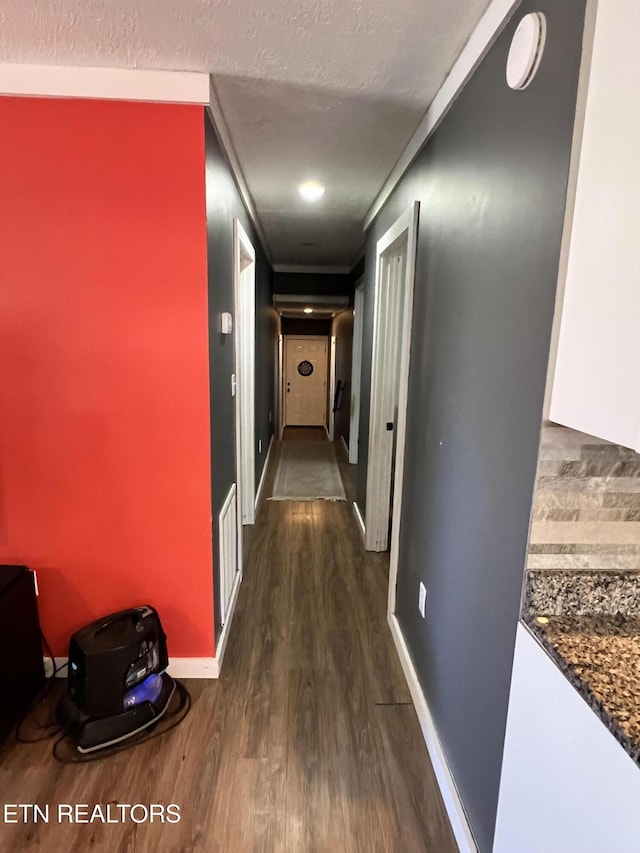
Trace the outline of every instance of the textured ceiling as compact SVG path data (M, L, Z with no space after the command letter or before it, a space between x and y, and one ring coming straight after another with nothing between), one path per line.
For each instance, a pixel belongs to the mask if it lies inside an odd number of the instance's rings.
M365 214L486 6L486 0L261 0L2 0L0 7L0 62L211 71L227 124L275 263L349 265L362 242L361 224ZM327 193L318 207L305 206L297 196L296 185L307 177L315 177L326 183Z

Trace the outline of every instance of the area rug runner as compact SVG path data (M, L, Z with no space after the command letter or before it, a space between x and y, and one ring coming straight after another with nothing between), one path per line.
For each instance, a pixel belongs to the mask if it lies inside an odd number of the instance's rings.
M283 441L281 448L281 452L274 483L273 494L270 500L295 500L299 501L322 500L347 500L332 443L323 441Z

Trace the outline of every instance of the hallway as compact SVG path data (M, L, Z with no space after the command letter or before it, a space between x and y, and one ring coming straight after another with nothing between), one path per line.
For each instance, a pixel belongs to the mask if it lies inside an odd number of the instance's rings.
M229 811L228 838L242 839L243 849L406 851L431 850L441 853L456 849L386 621L387 555L365 554L349 502L262 502L248 551L244 579L220 684L234 696L226 711L232 716L243 708L244 721L235 734L234 789L238 798L253 797L253 808L246 813ZM288 439L311 438L307 434L287 432ZM268 475L272 478L277 464L277 452ZM337 455L346 464L342 447Z
M249 539L243 580L221 677L218 681L189 681L194 706L186 721L170 734L106 760L79 766L57 765L50 753L51 741L25 746L7 740L0 749L0 790L11 791L14 802L65 803L179 803L183 820L175 826L125 823L117 826L31 825L0 826L0 849L17 851L71 847L101 851L234 851L382 851L431 851L445 853L456 848L386 621L387 555L365 554L349 502L263 501ZM280 447L274 447L265 495L270 495ZM343 466L347 457L339 446Z
M221 682L233 696L235 709L244 708L243 725L235 734L234 788L240 798L252 797L254 806L246 814L229 812L227 838L242 838L241 849L303 851L320 850L405 851L432 850L441 853L456 849L411 701L386 622L388 555L365 553L349 502L262 501L255 529L251 531L244 576ZM287 428L284 440L325 439L324 431L311 428ZM352 491L350 470L343 447L335 447L347 494ZM264 493L269 496L282 443L277 444Z

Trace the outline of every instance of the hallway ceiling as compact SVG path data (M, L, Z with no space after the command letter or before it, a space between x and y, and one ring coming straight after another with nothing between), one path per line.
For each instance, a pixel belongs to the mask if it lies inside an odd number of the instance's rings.
M275 265L351 266L363 241L362 220L481 15L490 0L290 0L50 0L5 0L0 15L0 62L202 71L211 72L225 119ZM327 187L323 199L313 206L298 196L298 184L312 177Z

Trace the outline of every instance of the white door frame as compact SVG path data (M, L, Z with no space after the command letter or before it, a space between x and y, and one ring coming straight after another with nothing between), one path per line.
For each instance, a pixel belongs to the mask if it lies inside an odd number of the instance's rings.
M329 339L329 386L328 409L328 427L327 432L329 441L334 441L335 423L334 401L336 384L336 335L331 335Z
M284 385L284 337L281 332L278 337L278 375L277 379L278 385L278 406L277 404L278 417L277 434L279 439L282 440L284 428L284 395L283 391Z
M356 285L354 297L352 368L350 409L349 454L348 460L350 464L356 464L358 460L358 446L360 415L361 377L362 359L363 324L364 302L364 284L361 278Z
M404 248L406 257L403 287L399 374L397 401L398 411L396 424L395 475L393 485L393 495L389 589L389 601L390 613L395 611L395 589L401 512L410 350L419 202L415 202L398 219L378 242L376 248L376 272L374 296L374 317L369 442L365 531L365 547L369 550L386 550L388 542L389 513L388 486L385 482L388 472L377 449L388 421L393 422L395 413L389 410L390 394L384 392L390 388L390 372L397 366L384 360L383 349L385 330L382 301L383 297L382 277L388 270L388 259L396 256Z
M254 523L255 518L255 251L247 234L238 219L234 217L234 248L233 252L235 320L236 406L236 470L238 495L239 559L242 553L242 525Z

